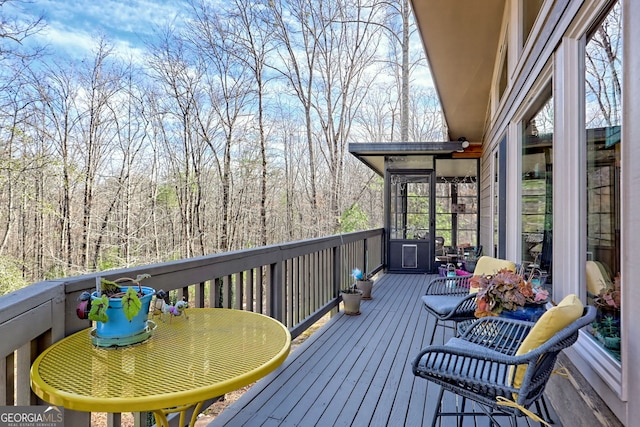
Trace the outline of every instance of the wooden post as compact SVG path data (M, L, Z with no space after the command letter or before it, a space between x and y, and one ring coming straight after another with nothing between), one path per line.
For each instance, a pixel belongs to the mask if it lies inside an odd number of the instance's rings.
M270 290L268 294L270 297L270 301L268 301L269 309L269 315L279 321L285 323L284 314L284 293L283 282L282 261L270 265L270 273L268 277L269 282L268 285Z
M342 268L343 268L341 260L341 254L343 249L342 246L337 246L333 248L333 263L334 265L332 282L333 280L334 297L339 297L339 292L342 285L341 281L342 277Z

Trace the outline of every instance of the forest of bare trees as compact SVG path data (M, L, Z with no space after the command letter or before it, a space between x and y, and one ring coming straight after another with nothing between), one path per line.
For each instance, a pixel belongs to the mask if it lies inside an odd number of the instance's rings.
M24 283L92 271L157 262L382 226L382 181L347 152L348 143L443 139L443 127L435 91L420 84L426 65L420 43L416 39L406 0L384 1L338 0L232 0L228 2L190 1L187 21L156 28L154 38L146 41L143 57L124 58L106 36L96 37L92 53L79 60L60 56L25 41L46 27L46 20L26 22L0 16L0 283ZM6 12L5 4L19 0L0 0L0 14Z

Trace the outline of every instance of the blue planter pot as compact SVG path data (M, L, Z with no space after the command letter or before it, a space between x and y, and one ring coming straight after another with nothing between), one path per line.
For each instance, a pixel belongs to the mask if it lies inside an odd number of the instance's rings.
M109 308L105 311L109 319L106 323L100 322L96 322L96 335L101 338L124 338L129 337L143 333L147 326L147 322L150 304L155 291L152 287L142 287L143 296L141 298L142 308L136 316L129 322L126 317L122 308L122 298L109 298ZM98 293L94 292L91 296L92 300L98 298ZM121 286L122 291L127 291L128 286Z
M519 307L515 310L503 310L500 314L501 317L509 318L519 320L535 322L543 315L546 310L546 304L528 304L523 307Z

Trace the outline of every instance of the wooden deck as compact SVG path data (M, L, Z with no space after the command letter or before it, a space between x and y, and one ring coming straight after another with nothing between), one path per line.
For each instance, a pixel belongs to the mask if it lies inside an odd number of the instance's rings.
M256 384L236 402L210 423L209 426L414 426L430 425L439 388L423 379L415 378L411 371L411 362L420 349L427 345L433 323L421 306L420 297L424 292L431 275L384 275L375 282L372 300L362 302L360 316L348 316L340 312L291 353L283 365L270 375ZM442 342L446 337L438 329L435 342ZM562 425L555 413L551 413L557 427ZM455 425L454 419L447 419L442 425ZM489 425L483 416L476 425ZM473 425L473 419L465 418L465 425ZM445 393L452 405L456 398ZM524 419L518 425L528 425ZM446 335L453 333L450 329L446 329Z

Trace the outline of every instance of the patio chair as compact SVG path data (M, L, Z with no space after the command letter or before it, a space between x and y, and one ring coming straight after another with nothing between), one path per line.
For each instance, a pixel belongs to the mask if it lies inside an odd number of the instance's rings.
M548 414L543 414L540 406L542 402L546 413L546 405L543 400L543 393L560 351L572 345L577 339L579 329L593 321L597 312L593 306L584 306L577 296L569 295L557 306L550 309L535 323L497 317L487 317L477 320L462 336L452 338L444 345L427 347L418 354L412 364L413 374L441 386L437 406L431 423L434 427L438 418L455 415L461 426L465 416L487 416L494 425L500 425L495 417L511 417L512 425L516 425L517 417L527 416L535 421L548 425ZM462 398L459 406L452 403L448 406L442 404L445 390ZM528 409L535 404L537 414ZM473 401L475 405L469 405L465 399Z
M435 317L436 323L432 331L430 342L432 345L437 327L452 327L457 330L457 322L473 319L476 308L476 294L477 290L470 288L469 280L471 274L466 276L440 277L431 280L422 299L423 305L430 315ZM493 274L502 269L507 269L511 271L516 271L515 262L494 258L487 256L481 256L478 261L472 275ZM453 326L449 326L448 322L453 322Z

